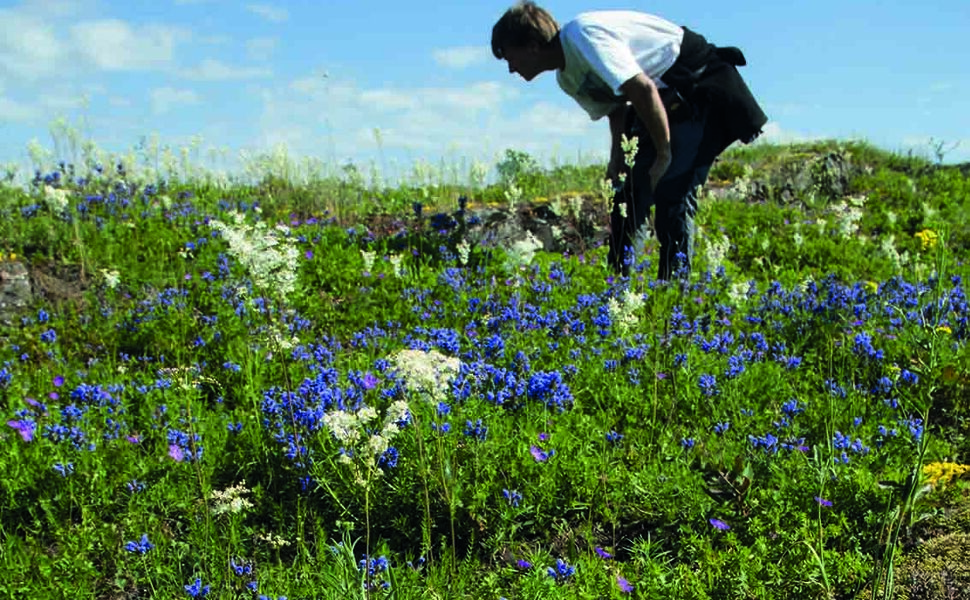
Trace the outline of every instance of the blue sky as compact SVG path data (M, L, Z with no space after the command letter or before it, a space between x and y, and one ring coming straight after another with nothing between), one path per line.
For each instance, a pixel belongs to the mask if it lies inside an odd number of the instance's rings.
M102 149L120 154L150 135L174 149L190 145L194 135L201 148L221 151L220 164L231 166L243 150L251 155L285 145L291 157L315 157L329 164L378 164L388 175L406 173L416 162L459 164L476 159L491 164L507 146L527 151L546 162L605 159L609 136L605 121L594 122L558 88L551 72L530 83L508 73L505 63L492 58L488 45L492 25L512 1L369 0L319 1L132 0L124 3L93 0L31 0L0 4L0 163L27 163L27 143L34 139L51 148L50 126L55 119L65 118ZM617 8L647 10L698 31L716 44L741 46L750 64L740 70L770 116L766 139L780 142L817 138L863 138L890 150L932 155L930 140L945 144L947 162L970 161L970 49L970 3L965 0L855 0L778 3L751 0L675 2L553 0L542 4L563 23L584 10Z

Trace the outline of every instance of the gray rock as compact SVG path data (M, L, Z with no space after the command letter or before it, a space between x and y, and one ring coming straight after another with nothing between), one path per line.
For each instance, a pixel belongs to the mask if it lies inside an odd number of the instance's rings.
M0 324L10 324L17 315L31 303L33 295L29 272L23 263L18 261L5 261L0 263Z

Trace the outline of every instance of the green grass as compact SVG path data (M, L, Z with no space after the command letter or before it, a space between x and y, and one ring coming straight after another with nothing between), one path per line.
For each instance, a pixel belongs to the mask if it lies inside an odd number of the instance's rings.
M970 183L960 171L862 144L831 142L793 146L757 146L731 151L717 164L701 201L696 266L689 279L655 282L652 242L629 281L610 277L603 246L567 257L540 252L522 265L503 248L464 244L461 232L472 214L457 203L504 205L510 181L529 199L595 198L602 166L540 168L524 155L509 153L499 169L506 185L455 180L387 188L365 185L360 177L328 177L296 184L273 174L252 185L221 186L209 181L135 183L136 177L91 173L83 184L57 179L23 189L0 187L0 267L21 261L33 274L35 299L0 328L0 442L0 597L187 598L197 578L213 597L612 598L884 598L961 589L966 572L941 574L948 557L967 552L967 476L928 479L923 467L933 462L968 463L965 264ZM377 561L372 572L359 567L365 555Z

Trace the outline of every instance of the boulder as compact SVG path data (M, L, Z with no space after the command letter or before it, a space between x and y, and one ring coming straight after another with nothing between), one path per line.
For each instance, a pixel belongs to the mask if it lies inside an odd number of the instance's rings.
M30 274L25 265L19 261L2 261L0 265L0 324L8 325L12 323L16 316L31 303L33 296Z

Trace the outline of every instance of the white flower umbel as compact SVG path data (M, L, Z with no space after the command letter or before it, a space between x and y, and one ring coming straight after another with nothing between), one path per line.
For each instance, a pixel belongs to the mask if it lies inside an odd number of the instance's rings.
M459 372L461 361L456 357L449 357L435 350L426 351L406 349L399 352L391 357L391 362L404 378L406 386L410 391L422 394L435 404L448 396L450 385Z
M459 263L462 266L466 266L468 263L470 257L471 247L467 240L462 239L456 247Z
M240 484L233 486L221 491L214 491L212 494L212 499L214 503L212 510L213 515L228 514L238 514L254 505L243 496L251 492L245 485L245 479Z
M383 473L379 466L379 459L390 446L391 441L400 431L398 423L407 420L409 414L406 400L397 400L388 407L379 428L373 423L380 417L374 407L364 406L353 412L338 410L324 414L323 422L343 449L338 461L352 467L354 480L358 485L366 486L373 476L380 477Z
M509 269L514 271L523 266L531 264L536 251L543 248L542 242L530 232L526 230L526 238L515 241L507 250L507 261L505 266Z
M69 205L70 192L68 190L55 188L46 184L43 189L44 197L43 199L45 204L51 212L60 214L66 211Z
M709 269L713 271L724 264L731 246L730 240L725 234L721 233L716 236L705 236L706 240L705 249L705 257Z
M643 294L637 293L627 288L621 300L617 300L614 296L610 298L607 303L611 319L615 328L621 337L625 335L634 329L639 321L638 313L644 305L644 299Z
M866 200L866 196L854 196L846 199L845 201L834 204L832 208L836 216L838 229L840 234L845 240L855 236L859 229L858 222L863 217L863 208Z
M404 255L402 254L394 254L389 257L392 267L392 269L395 275L400 278L404 278L407 274L407 268L403 261Z
M106 287L110 290L116 289L120 282L120 275L117 270L99 269L104 279Z
M361 254L364 264L364 271L368 273L372 271L373 267L376 257L376 252L370 251L360 250Z
M237 212L233 216L234 223L226 224L216 220L210 221L211 226L221 233L230 246L230 251L236 260L246 267L256 286L262 291L272 295L278 295L284 299L295 290L297 281L298 251L288 237L289 229L284 226L278 226L271 230L262 222L252 225L245 224L244 216Z

